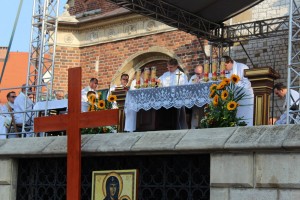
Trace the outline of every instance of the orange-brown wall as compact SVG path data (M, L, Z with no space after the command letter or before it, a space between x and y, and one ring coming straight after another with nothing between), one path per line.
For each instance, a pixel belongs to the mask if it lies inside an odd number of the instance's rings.
M6 67L0 86L1 91L0 92L0 104L5 103L7 102L6 98L6 94L12 90L3 90L3 88L19 87L26 82L27 73L28 57L29 54L26 52L10 52L10 53ZM0 69L2 73L2 71L3 63L4 65L2 58L0 61ZM20 90L14 90L18 94Z

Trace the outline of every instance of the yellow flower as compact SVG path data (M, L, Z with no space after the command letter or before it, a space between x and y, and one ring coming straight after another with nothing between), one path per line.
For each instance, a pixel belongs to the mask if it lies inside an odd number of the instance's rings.
M228 95L228 91L227 90L223 90L221 94L221 98L223 101L227 99Z
M209 95L210 98L213 98L215 95L215 90L212 90Z
M217 90L221 90L224 89L225 85L224 81L223 83L222 81L216 88Z
M117 100L117 99L116 95L110 95L108 98L109 103L110 102L113 102Z
M217 84L212 84L210 87L210 91L216 90Z
M236 109L237 107L237 103L234 101L230 101L229 103L228 101L227 108L230 112L231 111Z
M226 78L225 78L221 81L224 82L225 86L229 85L230 83L230 79Z
M90 105L91 103L93 105L95 103L96 99L96 95L92 93L92 95L91 93L88 97L88 101Z
M97 106L99 109L104 109L105 107L105 101L103 100L99 100Z
M219 96L217 95L215 95L213 99L213 105L216 106L218 105Z
M231 81L236 84L237 83L240 81L240 77L237 75L233 74L232 76L231 74Z
M95 105L89 105L88 107L88 111L95 111Z

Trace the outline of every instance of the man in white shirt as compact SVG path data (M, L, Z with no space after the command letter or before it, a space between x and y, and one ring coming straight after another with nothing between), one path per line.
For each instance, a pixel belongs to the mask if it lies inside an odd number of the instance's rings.
M178 62L176 59L170 59L167 64L168 72L165 72L161 77L160 76L158 81L160 82L161 86L166 87L170 86L183 85L188 84L188 79L186 75L181 71L177 68L179 67Z
M29 110L32 110L33 108L33 104L32 100L28 97L32 92L31 88L26 87L26 84L22 84L22 89L20 93L16 98L14 102L14 116L17 127L21 127L23 125L24 113L25 112L25 127L23 128L29 128L34 125L33 124L34 113L29 111L30 112L26 112L24 111ZM27 96L25 96L26 90L27 88ZM26 108L25 105L25 101L26 103Z
M284 99L285 99L285 102L283 106L283 109L286 110L286 108L287 101L290 101L290 108L292 111L293 107L298 107L299 103L299 100L300 96L298 92L292 89L290 91L290 97L287 97L287 90L286 85L285 87L282 83L278 83L276 84L275 84L273 88L274 88L274 94L278 96L279 98ZM287 118L286 111L285 111L275 123L275 125L279 125L286 124L287 122Z
M237 84L237 86L242 87L244 88L243 92L244 91L246 95L243 99L238 102L240 105L238 108L237 113L237 117L242 117L247 124L247 126L253 126L254 105L254 95L253 90L251 86L251 84L248 78L244 77L244 70L249 68L247 65L234 61L231 57L227 56L222 56L225 60L225 67L227 72L226 77L229 78L234 74L239 76L240 80Z
M95 78L91 78L89 84L89 86L88 86L83 89L82 88L81 95L81 108L82 112L87 112L88 110L88 103L87 94L89 91L93 91L96 92L96 89L98 85L98 80ZM97 97L97 92L96 95Z
M12 130L13 129L12 124L13 121L14 123L13 113L12 113L14 110L14 101L16 97L16 93L13 91L12 91L8 93L6 97L7 97L7 103L2 106L1 108L1 112L3 113L0 117L1 117L0 122L0 137L1 139L5 139L6 137L7 131L8 131L7 127Z

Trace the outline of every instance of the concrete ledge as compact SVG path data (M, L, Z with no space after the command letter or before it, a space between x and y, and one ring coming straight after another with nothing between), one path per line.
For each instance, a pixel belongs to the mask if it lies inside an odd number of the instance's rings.
M201 149L214 150L223 149L224 145L228 139L229 139L236 129L237 128L226 128L222 129L216 128L213 128L209 129L193 129L188 131L187 133L176 146L175 149L178 150L187 150L192 151Z
M92 135L82 135L82 151L83 155L88 154L123 155L134 152L134 154L150 154L165 153L163 154L194 153L229 152L257 152L268 151L287 152L291 151L300 153L300 125L283 125L281 126L268 126L246 127L222 128L204 129L159 131L135 133L102 134ZM20 157L35 156L65 156L67 151L67 141L65 136L56 136L58 137L14 138L6 140L0 140L0 156Z

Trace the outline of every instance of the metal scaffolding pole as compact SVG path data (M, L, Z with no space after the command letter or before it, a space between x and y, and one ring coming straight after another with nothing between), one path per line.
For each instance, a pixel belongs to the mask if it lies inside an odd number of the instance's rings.
M32 16L31 31L30 50L27 75L26 85L27 87L31 86L33 90L33 100L36 102L43 100L47 101L51 98L52 94L53 79L54 67L54 63L56 43L56 37L58 21L59 4L59 0L34 0L33 7ZM23 128L22 132L24 132L26 125L25 118L24 116ZM47 107L44 113L47 114ZM27 96L27 89L25 94ZM27 105L24 106L27 108Z
M293 123L300 124L299 113L299 99L292 100L291 96L292 90L297 90L295 91L300 92L300 35L300 25L299 6L299 2L295 2L294 0L290 0L289 21L289 27L288 50L288 66L287 89L287 111L286 109L287 117L287 124ZM294 102L298 105L293 107Z

